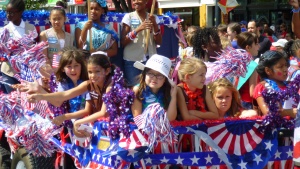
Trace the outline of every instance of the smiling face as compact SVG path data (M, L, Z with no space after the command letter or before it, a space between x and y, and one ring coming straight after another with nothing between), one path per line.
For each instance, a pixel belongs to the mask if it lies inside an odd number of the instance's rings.
M146 74L145 81L146 85L150 87L152 91L153 92L155 93L162 87L166 80L166 77L157 71L151 70L151 69L146 72Z
M64 25L65 20L66 22L66 17L63 15L61 11L57 10L52 10L50 16L50 21L53 28L57 30L62 29Z
M104 9L96 2L91 2L90 4L91 20L95 21L99 21L99 20L101 16L104 12Z
M188 85L190 89L191 90L202 89L205 83L206 77L205 78L206 72L206 68L202 66L203 67L200 67L198 71L195 73L191 75L187 75L186 80L185 80Z
M105 69L98 65L92 64L88 64L87 66L88 72L88 76L92 83L94 83L94 84L102 86L105 81L106 77L109 73L110 69L109 68L105 70Z
M229 109L230 109L232 102L232 90L231 92L228 88L220 86L221 87L217 87L213 96L213 99L215 103L219 113L220 117L224 117L224 116Z
M76 84L80 77L81 73L81 64L80 64L73 59L71 63L65 66L63 70L66 74L73 82L75 84Z

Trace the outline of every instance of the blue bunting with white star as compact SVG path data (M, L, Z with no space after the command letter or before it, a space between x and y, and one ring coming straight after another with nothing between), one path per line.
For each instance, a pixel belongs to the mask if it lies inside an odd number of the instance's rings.
M27 10L29 11L24 11L22 18L24 21L28 21L29 23L34 25L37 26L50 26L49 17L50 12L49 11L41 10ZM101 17L101 21L104 22L116 22L121 23L122 20L125 13L121 13L109 12L107 14L103 14ZM81 21L86 21L87 19L87 15L85 14L74 14L68 13L67 16L66 24L75 24ZM164 15L158 16L158 17L160 21L158 24L163 25L168 25L177 23L178 17L177 15L172 15L168 14L170 15ZM0 10L0 27L2 27L9 23L6 17L6 13L4 10Z
M211 141L212 138L207 134L198 135L202 138L201 139L207 141L212 150L209 152L197 152L179 153L157 154L143 154L141 159L138 154L144 152L146 148L138 148L131 152L122 150L122 154L117 152L118 146L118 142L110 142L110 147L105 151L99 149L99 138L103 137L103 131L107 130L108 126L108 122L99 121L94 124L93 136L90 148L84 148L74 145L70 145L66 144L62 149L67 153L79 159L81 165L87 167L92 164L100 166L104 166L114 168L128 168L131 161L136 168L140 168L144 165L151 166L162 164L169 164L187 166L200 166L227 165L228 168L241 169L251 169L262 168L267 165L268 161L276 161L291 160L293 156L293 147L291 146L278 147L277 130L270 131L263 133L262 139L256 138L257 145L253 149L240 155L225 153L225 151L219 147L216 147L217 143L212 144L208 142L214 142L218 139ZM232 128L234 125L236 129L235 131L236 136L249 132L252 126L256 126L257 122L253 120L230 120L224 122L231 134L233 133ZM207 124L201 123L201 124L185 127L175 127L174 130L181 134L195 134L199 131L206 133L210 133L210 128L216 126L216 124ZM131 125L132 130L136 129L136 125ZM128 158L125 160L122 158ZM236 142L235 140L231 141Z

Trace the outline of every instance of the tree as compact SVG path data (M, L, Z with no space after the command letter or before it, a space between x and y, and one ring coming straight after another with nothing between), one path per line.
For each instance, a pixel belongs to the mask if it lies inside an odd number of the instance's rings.
M44 7L48 2L48 0L24 0L24 1L26 5L26 10L35 10L39 9L44 8Z

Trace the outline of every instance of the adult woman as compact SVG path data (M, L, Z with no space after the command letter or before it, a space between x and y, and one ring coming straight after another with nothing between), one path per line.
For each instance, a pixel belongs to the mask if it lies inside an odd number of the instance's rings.
M103 23L100 20L101 15L105 13L106 9L107 9L105 0L91 0L90 3L90 8L91 16L90 20L78 23L75 30L75 36L77 47L82 49L85 48L85 49L90 51L91 53L95 51L102 51L106 52L107 56L111 57L116 55L118 46L117 45L118 36L117 35L109 24ZM89 33L90 29L92 33L92 49L90 49L90 38Z
M231 41L232 47L236 49L239 48L238 43L237 45L237 40L236 36L241 33L241 28L239 24L237 23L230 23L227 28L228 38Z
M122 21L122 40L121 42L124 47L124 57L123 55L124 60L125 78L127 80L128 86L134 86L137 82L136 78L141 72L141 71L133 67L134 61L139 61L146 62L152 55L157 53L156 49L156 45L161 44L162 38L158 24L159 20L158 17L151 15L146 12L146 8L147 0L132 0L135 11L125 15ZM149 44L147 49L145 49L146 39L146 29L151 29L150 33Z
M34 26L22 20L22 13L24 12L25 8L25 4L23 0L10 0L8 4L6 9L7 19L9 20L9 24L7 24L4 28L8 29L10 33L11 38L20 38L27 34L31 31L36 31L36 30ZM7 83L11 84L15 84L19 83L18 80L13 77L16 73L15 71L11 66L9 62L3 62L1 66L1 69L2 75ZM6 93L10 93L13 89L9 86L7 85L3 85L5 89L1 89Z

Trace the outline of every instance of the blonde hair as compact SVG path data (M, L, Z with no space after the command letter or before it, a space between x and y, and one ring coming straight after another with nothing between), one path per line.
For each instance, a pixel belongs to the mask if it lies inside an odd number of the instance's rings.
M219 87L224 87L231 91L232 93L232 102L230 107L228 111L227 111L229 116L234 117L236 117L240 115L240 110L241 112L242 107L238 90L237 90L229 80L225 78L220 78L215 81L210 83L208 86L209 89L211 93L213 98L214 98L215 94Z
M204 67L207 71L207 68L203 61L200 60L200 59L193 57L189 58L187 58L182 60L178 69L178 77L181 82L184 79L185 75L192 75L196 73L201 67Z
M223 50L224 49L225 49L229 46L233 47L232 46L231 42L227 37L221 36L220 38Z

